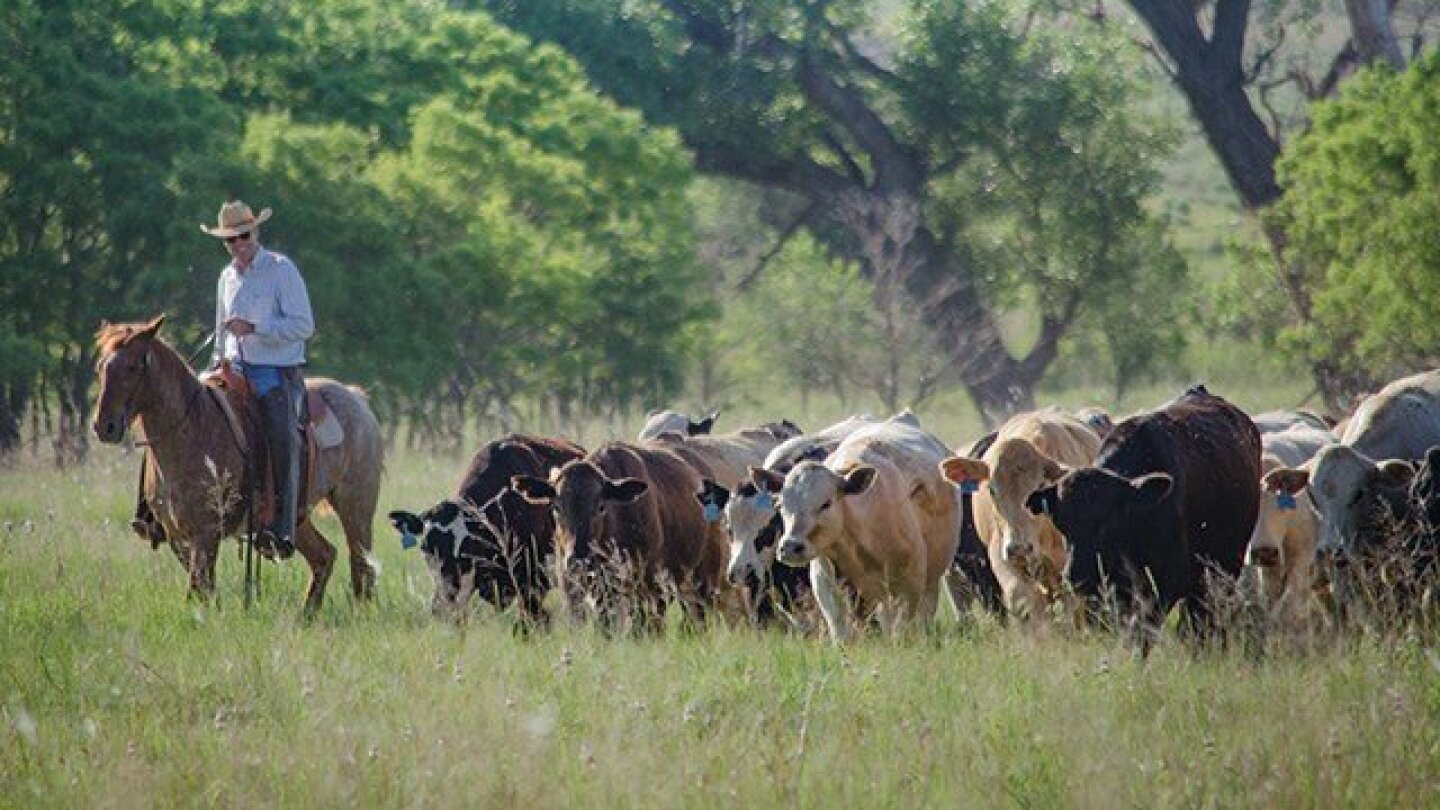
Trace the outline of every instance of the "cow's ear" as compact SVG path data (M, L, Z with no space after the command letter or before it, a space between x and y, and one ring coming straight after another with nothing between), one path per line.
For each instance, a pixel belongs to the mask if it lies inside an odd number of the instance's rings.
M630 503L642 496L648 489L648 484L643 480L632 478L626 478L616 481L605 480L603 494L604 499L622 503Z
M401 510L390 511L388 517L392 526L403 534L418 535L423 528L423 523L417 515Z
M1266 491L1284 492L1294 495L1298 495L1308 486L1310 474L1306 468L1297 468L1281 467L1271 471L1262 478L1262 485Z
M773 494L780 492L783 487L784 477L777 472L751 465L747 468L751 480L759 491L765 491Z
M1031 493L1026 500L1026 507L1033 515L1050 515L1054 512L1058 497L1058 488L1052 485L1042 488Z
M1134 491L1132 502L1142 508L1151 508L1163 501L1165 497L1169 495L1173 486L1173 479L1169 474L1158 472L1131 479L1130 484Z
M940 462L940 471L947 480L957 484L969 481L983 481L989 479L991 472L987 463L979 459L960 456L951 456Z
M697 500L703 505L713 505L721 510L725 508L731 496L730 490L705 477L702 481L702 488L696 495Z
M1386 487L1408 489L1416 473L1415 467L1408 461L1397 459L1388 459L1379 463L1372 475L1379 484Z
M436 523L442 525L448 525L454 523L461 513L461 505L454 501L447 500L442 502L432 509L432 520Z
M858 465L845 474L841 488L843 494L849 496L861 494L870 488L876 478L877 472L875 467L868 465Z
M527 502L538 505L549 505L555 496L555 490L549 481L531 476L522 476L518 475L511 478L511 486Z
M715 423L719 415L718 409L699 421L690 421L687 429L690 436L709 434L712 430Z

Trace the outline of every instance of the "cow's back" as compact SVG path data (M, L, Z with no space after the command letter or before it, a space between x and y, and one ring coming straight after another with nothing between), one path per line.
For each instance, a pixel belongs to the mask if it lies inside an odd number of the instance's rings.
M666 571L676 583L691 582L705 594L712 594L722 574L727 548L718 524L707 522L697 498L705 471L670 449L650 444L634 445L615 443L607 446L592 459L611 479L636 478L647 483L647 492L633 503L620 505L606 511L607 530L617 537L626 537L625 550L639 558L649 571Z
M1173 478L1172 498L1180 536L1165 539L1179 542L1189 553L1193 575L1200 573L1197 567L1210 562L1233 576L1239 572L1258 509L1261 445L1259 433L1249 416L1225 400L1202 391L1192 391L1159 410L1124 420L1103 444L1096 465L1130 478L1152 472L1165 472Z
M913 518L920 530L928 559L927 566L936 579L953 558L959 541L960 505L955 489L940 471L940 462L950 454L949 449L933 436L905 421L892 419L858 429L843 441L824 464L833 470L842 471L859 464L875 466L878 472L876 486L884 482L888 488L877 494L875 501L894 499L893 503L875 511L870 518L882 526L885 521L900 520L903 510L914 510Z
M1373 460L1396 459L1420 459L1429 447L1440 443L1440 371L1431 371L1396 380L1363 401L1347 424L1340 441Z

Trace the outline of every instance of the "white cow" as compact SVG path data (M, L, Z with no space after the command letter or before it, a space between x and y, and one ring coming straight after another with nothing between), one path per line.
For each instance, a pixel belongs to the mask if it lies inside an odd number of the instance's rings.
M904 421L894 419L853 432L824 463L803 460L784 476L779 492L780 512L784 530L777 554L778 561L794 567L809 565L812 587L833 638L842 642L851 636L856 622L875 614L884 628L893 631L906 621L928 621L934 616L940 581L949 569L958 541L959 513L957 492L939 473L939 462L950 453L941 441ZM758 468L751 473L757 487L773 491L778 475ZM847 591L856 597L851 605Z
M778 502L773 493L760 489L752 482L746 481L731 493L724 509L731 550L728 572L729 581L736 585L751 581L765 582L769 575L775 558L775 541L780 531L766 532L767 527L778 519ZM877 423L873 416L863 414L849 417L812 435L791 437L774 448L759 466L783 476L803 460L824 461L844 439L862 427Z
M1303 465L1277 468L1264 477L1266 487L1298 496L1308 488L1320 517L1319 553L1326 554L1355 551L1362 532L1374 523L1375 517L1390 509L1389 501L1408 498L1408 488L1414 469L1411 462L1423 458L1428 448L1440 443L1440 371L1430 371L1396 380L1362 402L1348 422L1338 444L1324 446L1311 461Z

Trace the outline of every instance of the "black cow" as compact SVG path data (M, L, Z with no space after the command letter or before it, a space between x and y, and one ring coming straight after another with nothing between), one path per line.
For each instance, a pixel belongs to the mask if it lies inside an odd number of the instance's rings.
M554 522L549 509L529 503L510 487L512 475L547 476L549 471L583 455L583 449L564 440L512 434L481 447L473 458L454 498L445 500L418 515L400 510L389 512L389 519L408 545L419 544L436 584L431 608L437 615L464 607L473 591L502 609L514 600L523 619L545 621L541 603L550 584L546 560L553 552Z
M961 488L961 505L960 540L952 563L959 575L959 587L952 591L952 598L961 611L966 610L971 602L978 599L988 612L1004 620L1006 614L1001 587L991 565L987 548L978 533L973 514L973 491ZM997 431L991 431L976 441L963 455L972 458L981 458L994 443L998 435Z
M1033 493L1026 504L1036 514L1048 513L1066 538L1071 553L1066 579L1094 605L1109 592L1127 625L1139 619L1156 628L1177 602L1184 602L1186 630L1197 635L1213 630L1211 595L1207 588L1212 568L1234 579L1241 570L1249 537L1258 509L1261 446L1259 432L1247 414L1198 385L1156 411L1131 417L1119 423L1103 443L1094 466L1070 470L1056 484Z

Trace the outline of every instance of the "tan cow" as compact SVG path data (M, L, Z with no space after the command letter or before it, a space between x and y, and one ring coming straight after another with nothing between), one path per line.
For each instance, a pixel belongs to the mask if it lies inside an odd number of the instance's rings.
M940 580L947 573L958 542L959 511L955 489L938 474L938 462L949 453L942 443L913 425L893 420L859 429L844 440L824 463L803 460L781 479L775 472L754 467L751 472L755 486L772 492L779 488L780 513L784 529L776 559L793 567L809 565L812 587L833 639L843 642L852 636L856 623L874 615L891 633L908 621L928 621L934 617Z
M1058 598L1068 556L1063 536L1047 516L1033 515L1025 504L1032 492L1057 481L1068 467L1082 467L1093 463L1101 442L1094 429L1077 418L1052 408L1014 416L999 429L996 440L982 458L952 457L944 460L941 467L944 477L964 487L967 482L987 482L988 486L977 488L971 501L976 527L987 548L992 568L1002 590L1007 610L1014 615L1038 615Z
M1266 484L1265 476L1275 469L1301 466L1326 445L1335 441L1335 436L1327 429L1319 429L1307 424L1296 424L1280 432L1262 433L1261 492L1259 511L1249 544L1246 563L1256 572L1264 601L1272 616L1286 625L1303 621L1313 605L1315 579L1314 562L1320 522L1309 491L1296 495Z
M800 430L787 420L719 435L703 434L685 436L672 432L665 432L640 444L644 446L662 447L680 455L693 465L707 467L711 473L707 476L716 483L732 491L748 478L748 467L762 464L770 452L783 441L800 435Z

